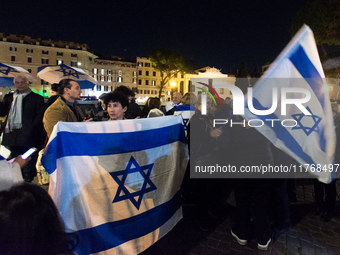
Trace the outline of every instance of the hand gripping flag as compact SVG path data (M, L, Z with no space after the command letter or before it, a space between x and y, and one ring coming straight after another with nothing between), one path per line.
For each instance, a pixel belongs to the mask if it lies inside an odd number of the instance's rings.
M188 155L182 119L174 116L159 117L159 118L116 121L81 123L71 123L59 122L54 128L42 159L43 166L50 174L50 188L49 192L57 206L65 223L67 231L76 231L80 238L80 244L76 251L78 255L89 254L137 254L145 250L171 230L182 217L181 199L179 190L188 160Z
M253 114L250 110L249 98L245 106L245 119L249 121L254 119L263 121L264 125L256 129L265 136L277 147L285 152L299 162L298 171L309 171L321 181L327 183L331 181L333 172L329 171L333 163L335 143L335 137L333 120L329 97L327 89L327 85L324 80L325 76L321 65L317 49L312 32L308 26L304 25L273 63L253 88L252 103L253 107L258 110L267 110L271 108L274 88L282 94L283 88L302 88L308 90L312 96L301 108L293 104L284 105L279 95L276 111L268 115L259 115ZM287 98L295 100L299 100L305 96L300 93L287 93ZM303 107L311 114L309 115L302 112ZM284 116L284 111L286 107L286 113Z

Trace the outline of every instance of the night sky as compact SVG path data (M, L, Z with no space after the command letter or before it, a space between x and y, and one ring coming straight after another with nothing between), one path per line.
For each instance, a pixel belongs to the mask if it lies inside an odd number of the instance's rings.
M0 32L31 36L46 39L71 41L88 44L91 50L102 57L123 56L134 61L136 56L147 57L150 51L157 48L167 48L175 50L196 63L197 68L211 66L221 69L223 73L235 72L243 60L248 63L248 71L251 72L255 65L261 66L268 62L272 62L289 41L291 37L289 31L291 20L299 9L305 6L308 0L277 0L269 1L265 0L209 1L123 1L79 1L75 0L63 1L34 1L7 1L2 3L0 9Z

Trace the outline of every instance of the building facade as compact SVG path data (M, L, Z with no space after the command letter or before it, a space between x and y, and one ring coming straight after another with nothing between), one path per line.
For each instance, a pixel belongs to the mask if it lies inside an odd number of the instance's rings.
M92 64L97 57L94 53L90 52L87 45L73 42L61 41L44 40L40 38L32 38L28 36L19 36L11 34L7 35L3 33L0 33L0 62L4 64L15 66L19 66L27 70L35 77L37 77L37 67L45 65L55 65L64 64L80 68L89 74ZM50 96L50 86L44 81L37 78L37 80L31 84L32 90L44 96ZM7 93L10 88L2 88L2 93Z
M82 96L94 96L98 98L101 94L112 91L117 87L123 85L128 87L135 92L137 101L145 101L150 97L158 97L161 83L161 73L153 68L150 59L145 57L136 57L136 61L125 61L118 57L114 57L111 59L99 59L97 55L90 51L87 45L73 42L45 40L40 38L34 38L27 36L22 36L0 33L0 63L21 67L29 71L37 80L31 84L32 90L46 97L50 97L50 84L42 80L37 77L37 68L44 65L57 65L64 64L82 69L97 81L97 85L92 89L86 89L82 90ZM179 73L164 86L161 96L161 101L164 103L171 100L171 96L175 91L179 92L183 95L190 91L198 94L193 83L198 77L201 82L212 83L204 77L212 76L218 78L226 78L228 75L223 75L216 69L207 67L197 71L195 74L183 74ZM0 95L3 95L14 89L14 87L0 87ZM224 91L220 90L221 94L224 95Z

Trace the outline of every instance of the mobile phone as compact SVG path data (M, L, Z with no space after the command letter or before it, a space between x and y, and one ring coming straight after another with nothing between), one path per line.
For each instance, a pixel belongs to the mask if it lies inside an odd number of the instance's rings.
M33 147L28 150L23 154L22 155L21 157L24 159L25 159L32 155L37 149Z

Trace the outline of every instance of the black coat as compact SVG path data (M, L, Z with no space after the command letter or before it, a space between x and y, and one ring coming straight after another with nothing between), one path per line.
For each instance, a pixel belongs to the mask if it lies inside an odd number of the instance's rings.
M43 97L31 91L23 100L23 105L22 122L23 128L15 130L9 133L4 132L2 144L10 149L11 147L16 146L24 146L37 147L38 149L42 148L43 144L43 125L42 120L44 113L45 108L44 101ZM12 101L13 99L13 93L12 95Z

